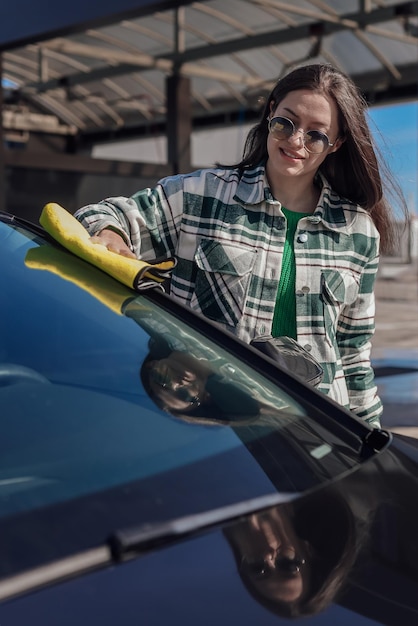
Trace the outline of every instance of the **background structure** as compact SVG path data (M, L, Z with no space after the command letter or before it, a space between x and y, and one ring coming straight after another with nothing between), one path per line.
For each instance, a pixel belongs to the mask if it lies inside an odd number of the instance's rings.
M180 1L136 0L74 0L70 3L49 3L45 0L16 0L0 7L0 47L3 79L2 110L3 152L0 157L1 206L33 218L46 201L54 199L72 210L90 200L116 193L128 194L166 174L185 171L200 163L192 163L191 138L196 133L241 128L255 121L274 81L298 64L329 61L351 75L371 105L417 100L418 24L418 1L380 0L227 0ZM146 152L132 162L97 157L100 144L128 139L165 138L163 163L149 163Z

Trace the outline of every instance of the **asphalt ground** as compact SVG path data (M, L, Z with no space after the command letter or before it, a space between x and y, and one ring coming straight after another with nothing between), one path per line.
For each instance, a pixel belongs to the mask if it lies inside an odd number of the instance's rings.
M375 370L377 384L384 408L381 421L383 427L395 432L418 438L418 261L408 264L385 261L381 263L376 286L376 330L372 345L372 360Z

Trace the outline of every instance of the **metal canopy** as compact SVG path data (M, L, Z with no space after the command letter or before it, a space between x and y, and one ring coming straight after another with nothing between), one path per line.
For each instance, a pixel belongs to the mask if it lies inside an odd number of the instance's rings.
M48 38L45 32L30 43L16 48L16 38L8 47L0 26L0 45L3 41L3 79L10 85L4 92L3 126L10 132L37 132L74 137L85 143L126 136L132 137L164 129L167 113L167 78L173 76L190 78L191 112L194 126L243 119L257 114L264 98L277 78L296 65L312 62L332 63L353 77L371 103L385 103L418 98L418 1L406 2L391 0L293 0L286 2L274 0L214 0L164 3L123 0L119 8L129 10L129 17L115 22L111 12L92 26L94 15L90 14L89 27L84 29L80 22L59 36L58 23L50 28L54 38Z

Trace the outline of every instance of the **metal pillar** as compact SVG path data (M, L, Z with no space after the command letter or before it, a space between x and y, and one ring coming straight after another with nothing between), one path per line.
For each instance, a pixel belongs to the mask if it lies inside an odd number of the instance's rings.
M191 94L190 79L180 75L177 72L166 78L167 126L168 161L173 170L173 173L186 173L190 171L191 167L191 134L192 130L191 109Z
M180 75L180 66L175 63L172 74L166 80L166 101L167 111L166 116L167 126L168 162L174 173L187 173L191 168L191 134L192 130L191 95L191 86L190 79ZM182 54L185 49L185 7L177 7L174 12L174 28L173 37L175 54Z

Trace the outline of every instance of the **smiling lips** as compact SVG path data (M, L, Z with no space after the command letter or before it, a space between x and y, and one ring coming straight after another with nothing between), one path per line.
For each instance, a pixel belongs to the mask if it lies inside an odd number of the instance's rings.
M292 153L282 148L280 148L281 153L283 153L286 157L297 160L301 160L305 158L304 156L301 156L297 154Z

